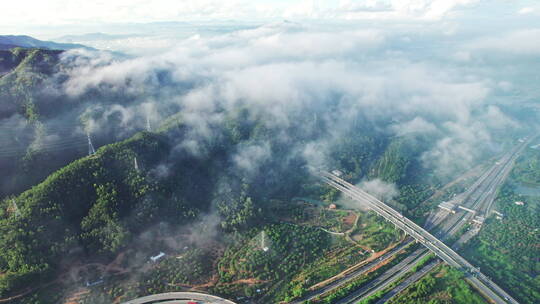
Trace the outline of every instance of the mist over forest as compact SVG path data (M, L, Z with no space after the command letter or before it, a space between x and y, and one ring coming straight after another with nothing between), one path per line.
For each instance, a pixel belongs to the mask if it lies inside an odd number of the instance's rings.
M3 155L22 157L27 151L63 144L57 137L69 137L82 148L88 131L99 145L127 137L145 128L148 120L156 129L165 118L180 112L190 132L189 138L173 143L194 155L205 152L199 147L216 136L211 126L223 122L226 116L241 109L250 112L246 119L258 122L280 134L280 141L294 141L295 152L313 166L328 165L330 149L356 124L370 125L373 131L387 137L429 137L429 144L417 156L421 165L443 178L469 167L483 155L497 150L497 134L535 129L535 100L529 95L536 84L529 79L536 67L524 60L516 62L511 55L519 51L523 57L534 56L534 50L516 49L510 43L506 49L488 37L468 37L448 47L448 37L438 35L437 29L426 30L422 34L404 29L386 31L359 26L342 31L288 22L282 22L205 38L196 35L182 41L161 54L126 59L107 52L78 50L49 55L50 62L37 62L37 67L25 63L3 80L3 95L11 97L2 105L0 127L13 133L25 135L4 139ZM249 157L270 157L268 142L252 144L254 155L233 155L244 168L257 160ZM518 31L506 34L507 40L518 39L525 44L535 31ZM307 137L300 143L283 132L291 127ZM512 105L519 104L521 109L509 106L510 100Z

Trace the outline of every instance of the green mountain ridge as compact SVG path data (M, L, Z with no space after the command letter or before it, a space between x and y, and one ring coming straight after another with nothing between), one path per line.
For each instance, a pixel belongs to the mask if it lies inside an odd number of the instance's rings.
M91 256L108 256L116 253L130 243L136 235L157 221L169 221L173 223L187 223L196 218L198 214L206 212L211 204L220 176L228 176L229 182L244 180L235 173L227 173L229 155L246 142L257 141L259 136L272 137L269 132L254 132L257 124L245 125L242 140L235 135L237 126L242 125L242 115L230 118L223 128L228 135L210 146L210 153L204 157L194 157L183 153L170 160L175 147L170 144L170 137L182 136L184 128L176 116L163 124L168 126L157 134L142 132L127 140L100 148L95 155L82 158L55 172L44 181L16 197L10 197L3 200L0 216L0 294L5 295L35 281L47 282L58 269L58 259L86 259ZM261 193L272 195L256 178L245 181L248 192L231 192L233 199L222 206L223 227L227 229L241 229L250 223L249 217L254 215L253 209L264 207L264 198ZM302 194L285 189L303 189L299 181L308 179L308 184L314 183L302 169L287 168L296 174L276 172L274 177L264 170L259 173L276 193L280 193L284 198ZM397 150L401 145L390 144L391 154L383 153L380 160L377 153L366 154L363 150L369 146L358 145L356 151L365 163L376 164L378 175L395 180L403 179L406 172L406 167L379 166L382 159L392 162L391 157L414 157L409 153L401 156ZM168 164L170 175L160 178L154 170L161 164ZM70 254L73 248L84 248L85 255ZM141 169L137 171L134 166L135 158ZM13 207L18 206L19 216ZM343 168L346 173L353 172Z
M0 50L6 50L11 49L16 47L31 48L37 48L55 50L64 50L80 48L87 49L93 49L88 47L81 44L63 43L58 43L56 42L39 40L29 36L23 35L0 35Z

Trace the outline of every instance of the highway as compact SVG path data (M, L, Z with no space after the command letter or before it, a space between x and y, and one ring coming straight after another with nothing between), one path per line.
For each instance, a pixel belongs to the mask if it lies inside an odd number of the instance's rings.
M475 208L484 200L479 200L479 195L471 196L476 191L481 193L485 192L485 185L491 185L494 179L501 174L499 170L505 167L497 164L506 164L514 160L516 155L520 151L520 147L517 147L506 154L494 165L479 177L475 183L464 193L455 198L461 203L470 208ZM400 250L406 246L410 242L407 242L371 262L337 280L336 280L322 288L312 291L300 299L291 303L301 303L308 300L312 300L355 279L366 272L377 264L382 262L388 259ZM407 270L412 268L416 263L412 260L411 263L400 263L398 267L391 268L380 276L384 276L385 280L377 280L377 284L370 284L369 288L361 288L355 291L348 299L362 299L385 288L392 283L399 279ZM458 220L464 217L463 213L453 214L442 210L426 222L425 229L430 229L438 225L442 222L449 216L455 220L441 229L440 237L442 239L457 232L466 222ZM428 254L424 248L423 255L417 259L422 258ZM451 234L449 230L453 230ZM404 271L400 270L407 269Z
M399 284L394 288L385 294L382 298L378 300L375 304L381 304L385 303L389 300L394 296L404 290L409 286L421 278L430 271L440 264L440 260L436 260L423 267L418 271L414 273L409 277Z
M206 294L191 292L169 292L159 294L151 295L135 299L122 303L123 304L144 304L157 303L161 304L168 303L180 303L195 302L203 304L209 303L216 304L235 304L234 302L215 296Z
M380 263L390 258L403 249L408 246L412 243L412 239L410 239L390 250L376 259L369 262L355 270L323 287L311 292L310 292L301 298L292 302L292 304L301 303L312 300L318 297L355 279L362 275L375 266Z
M427 255L424 248L420 248L415 251L404 259L404 260L392 267L381 275L377 277L353 292L346 297L336 302L336 304L356 303L356 302L377 292L378 290L383 289L392 283L391 278L396 275L401 276L410 271L417 261Z
M420 260L429 254L428 250L424 248L420 249L422 255L420 257L417 253L414 260L409 259L409 263L401 263L390 269L381 275L381 279L376 279L365 288L364 287L356 290L347 297L338 302L342 304L347 303L352 303L366 298L378 292L383 290L396 281L412 269L415 265L417 260ZM432 222L425 223L427 224L425 225L434 228L446 219L448 215L452 215L452 217L461 218L462 214L451 214L445 210L441 215L434 217ZM414 274L408 279L403 282L390 291L389 294L393 294L394 291L405 289L408 285L403 286L404 282L414 282L418 276L418 273L427 273L425 266L418 272ZM472 190L477 189L481 182L485 182L490 174L492 174L493 170L487 170L478 180L470 189L468 192L472 194ZM465 222L461 221L458 221L453 225L448 226L442 235L442 238L452 235L448 231L455 227L455 226L462 227ZM477 200L470 202L470 200L465 200L466 206L473 207L477 201ZM497 169L497 166L492 167Z
M445 230L449 234L453 235L462 227L457 223L461 220L463 224L469 221L476 215L488 217L489 213L489 209L493 202L496 196L497 190L502 184L513 167L515 161L526 144L522 144L513 149L511 152L503 157L482 176L479 181L469 188L467 192L455 199L452 203L457 204L465 205L470 209L477 210L476 214L467 212L463 215L458 214L450 218L441 228L442 232L437 234L438 238L443 236Z
M346 194L352 198L367 205L373 210L420 242L447 263L452 266L465 271L471 274L470 281L483 293L490 298L496 303L519 303L500 288L493 282L472 265L441 241L422 228L376 198L366 193L362 190L338 177L326 172L320 172L320 176L325 182Z

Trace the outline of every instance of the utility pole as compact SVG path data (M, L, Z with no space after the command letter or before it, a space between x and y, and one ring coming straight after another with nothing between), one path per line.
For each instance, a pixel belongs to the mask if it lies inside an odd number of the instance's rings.
M95 150L93 145L91 141L91 138L89 132L87 132L88 144L89 148L88 152L89 156L93 155L95 154Z

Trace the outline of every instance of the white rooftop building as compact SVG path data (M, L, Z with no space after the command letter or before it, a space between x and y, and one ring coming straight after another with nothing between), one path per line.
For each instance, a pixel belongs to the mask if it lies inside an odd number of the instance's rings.
M438 206L438 207L442 209L446 210L453 213L456 213L455 208L456 210L456 205L452 203L444 201Z
M343 175L342 171L335 169L337 170L333 170L331 173L336 176L339 177L341 177Z
M150 259L153 262L157 262L157 261L165 256L165 253L161 252L159 254L155 256L151 256Z

